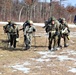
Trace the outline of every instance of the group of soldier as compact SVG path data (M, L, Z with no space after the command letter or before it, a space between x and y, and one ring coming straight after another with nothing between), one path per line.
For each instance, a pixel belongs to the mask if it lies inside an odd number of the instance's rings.
M45 23L45 26L42 28L45 28L46 31L49 35L49 39L48 37L49 41L49 44L48 49L50 50L54 49L52 50L57 50L58 48L62 48L61 42L61 38L63 38L64 42L64 47L68 47L69 46L68 43L69 38L70 30L66 21L65 18L59 18L58 20L54 17L52 15L52 17L48 19Z
M45 22L45 26L42 28L45 28L46 33L50 34L49 35L48 39L49 41L48 49L50 50L54 49L52 50L57 50L58 46L60 48L62 48L61 42L61 38L65 39L64 40L64 47L68 47L67 39L68 40L69 40L69 36L70 32L67 22L66 23L65 18L59 18L58 20L54 17L53 16L51 17L46 21ZM16 24L11 22L10 20L7 25L3 26L5 33L7 33L9 46L10 48L14 48L15 49L16 48L16 44L17 40L19 37L19 31L22 30L23 30L24 36L24 43L25 45L24 50L26 50L30 49L31 45L32 37L34 32L35 34L36 30L36 29L33 24L33 21L29 20L28 20L22 25L24 26L20 29L19 30Z
M10 45L7 45L11 48L15 49L16 48L16 44L18 40L19 36L19 31L22 30L23 30L24 36L24 42L25 46L24 49L26 50L30 49L31 46L32 34L33 33L37 30L36 29L33 25L33 21L29 20L28 20L23 24L23 28L19 29L18 30L18 25L14 23L13 23L10 21L8 21L8 24L4 26L3 27L5 33L7 33L8 39L8 44Z

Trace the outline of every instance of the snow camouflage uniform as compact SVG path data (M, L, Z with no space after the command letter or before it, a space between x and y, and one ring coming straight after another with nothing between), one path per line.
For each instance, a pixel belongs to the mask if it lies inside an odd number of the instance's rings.
M24 40L25 46L25 50L29 49L31 46L32 37L33 33L34 31L35 33L36 29L33 25L33 21L31 25L30 21L31 22L30 20L28 24L24 29Z
M65 20L65 18L62 18L62 24L61 22L62 25L60 27L61 34L64 40L64 47L67 47L68 46L67 42L68 44L69 37L68 37L70 33L70 31L68 25ZM63 23L63 21L64 21L64 22ZM60 39L61 41L61 38Z
M52 49L52 45L53 39L54 41L53 45L54 43L53 48L55 51L57 47L58 34L58 30L59 26L55 23L55 19L53 18L52 17L51 22L46 28L48 30L46 30L49 34L49 44L48 49L51 50ZM54 24L52 24L52 21L54 21Z
M58 37L58 41L57 44L58 42L58 47L62 48L61 41L62 34L61 33L61 26L62 26L61 22L61 18L60 17L57 21L57 23L59 27L58 34L59 32Z
M9 30L10 36L10 47L14 46L12 47L15 48L16 48L16 38L20 37L19 36L19 34L18 27L16 26L17 25L13 23Z
M10 28L12 25L11 21L9 21L7 25L3 26L4 32L7 33L8 40L8 44L10 41L10 31L9 33Z
M45 28L46 32L48 32L47 26L51 23L52 18L56 19L55 20L55 23L58 27L58 35L57 46L61 48L63 47L60 45L61 39L60 41L61 37L60 28L59 28L61 25L60 20L61 22L61 19L57 20L56 18L52 16L53 17L51 17L46 21L45 22L45 26L42 28Z

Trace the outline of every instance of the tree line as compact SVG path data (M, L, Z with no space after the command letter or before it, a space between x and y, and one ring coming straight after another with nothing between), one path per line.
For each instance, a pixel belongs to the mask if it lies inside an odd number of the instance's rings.
M50 0L50 4L49 2L46 1L48 0L44 0L44 2L40 2L39 0L0 0L0 21L5 21L9 20L16 21L26 21L27 19L31 19L35 22L43 22L49 18L51 16L55 16L58 20L58 18L62 17L66 18L67 21L71 23L73 22L74 17L76 14L76 6L71 6L69 3L69 5L65 7L64 5L60 5L60 3L56 1L53 0L53 1Z

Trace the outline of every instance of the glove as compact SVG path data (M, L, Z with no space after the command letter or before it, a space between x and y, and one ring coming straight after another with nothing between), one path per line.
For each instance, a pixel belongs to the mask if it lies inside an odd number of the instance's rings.
M68 29L69 34L70 32L70 30Z
M33 29L33 33L34 32L37 30Z
M17 33L16 38L19 38L19 34L18 35Z
M59 35L58 30L57 32L56 30L55 35Z

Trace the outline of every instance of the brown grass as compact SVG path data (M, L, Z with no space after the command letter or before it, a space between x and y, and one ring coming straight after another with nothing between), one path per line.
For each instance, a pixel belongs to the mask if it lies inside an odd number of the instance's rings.
M34 37L32 41L32 46L30 50L24 51L26 50L23 50L24 45L23 44L23 33L24 32L20 31L20 40L17 44L17 49L15 50L7 48L7 44L5 40L7 39L7 37L5 33L3 31L2 24L0 27L0 71L1 75L76 75L70 72L67 72L68 68L66 67L69 66L76 67L76 64L75 66L73 65L74 61L70 61L60 62L55 58L51 58L53 59L51 61L46 63L47 62L41 63L34 63L36 62L35 60L33 61L32 62L30 58L39 58L42 56L36 52L43 51L48 51L48 47L47 49L48 43L48 38L44 36L39 37L35 37L36 41L36 45L34 47ZM27 66L31 68L31 69L30 73L26 74L25 74L22 72L18 70L14 72L12 72L12 68L11 68L8 66L15 65L17 63L21 63L21 64L26 61L30 61L32 64L31 66ZM58 56L61 51L66 51L64 50L69 49L76 50L76 43L74 43L68 42L72 44L68 47L70 48L64 48L61 50L55 52ZM45 33L44 29L40 27L36 27L37 29L37 30L36 34L43 33L39 35L41 35ZM46 66L49 64L54 64L57 66L48 66L50 67ZM76 42L76 39L75 38L71 38L72 41ZM37 66L41 66L41 67L40 69L35 67ZM75 31L76 29L71 29L71 31Z

